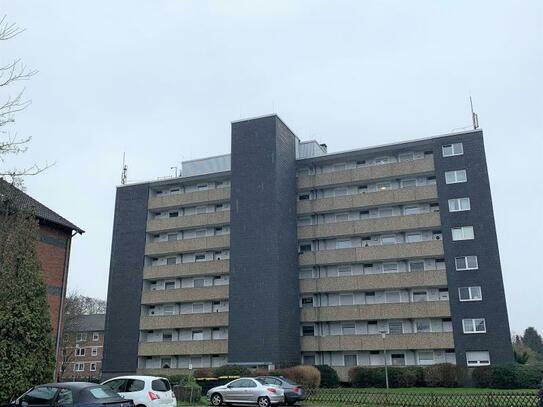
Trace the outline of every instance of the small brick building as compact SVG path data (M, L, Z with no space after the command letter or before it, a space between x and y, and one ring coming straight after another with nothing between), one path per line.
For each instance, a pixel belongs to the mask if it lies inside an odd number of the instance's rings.
M84 231L44 205L0 177L0 199L10 201L15 206L19 208L33 211L39 223L39 235L37 245L37 252L42 268L44 279L47 289L47 296L51 318L52 332L55 342L56 355L58 356L61 344L62 324L64 300L66 293L71 242L73 236L84 233Z

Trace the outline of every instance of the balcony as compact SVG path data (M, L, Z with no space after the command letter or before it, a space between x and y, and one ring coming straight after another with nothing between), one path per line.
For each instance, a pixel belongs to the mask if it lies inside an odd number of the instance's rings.
M197 288L182 288L166 290L143 291L141 303L145 305L150 304L156 304L182 302L188 302L207 301L228 299L229 291L228 285L224 285L220 286L216 286Z
M229 259L224 260L219 260L188 263L181 263L172 265L150 266L145 267L143 278L146 280L152 280L166 278L188 277L195 276L220 275L227 274L229 271Z
M430 302L404 303L382 304L371 304L347 306L335 306L304 308L301 309L301 322L307 322L332 321L348 321L365 320L388 319L437 318L446 317L450 317L450 309L448 301L432 301Z
M172 329L181 328L196 328L215 327L228 326L228 312L215 312L213 313L187 314L164 316L144 316L140 318L140 330Z
M440 227L440 214L432 212L414 215L398 216L368 219L355 221L349 221L308 226L298 227L298 239L305 239L368 234L381 232L404 231Z
M434 160L432 156L427 158L409 161L362 167L353 169L322 174L312 175L302 175L298 177L298 189L304 189L317 188L334 185L342 185L355 183L365 181L419 174L434 172Z
M379 245L367 247L351 248L347 249L325 250L313 252L305 252L299 256L299 266L305 266L335 264L343 264L350 263L392 260L411 258L419 258L443 256L443 244L441 240L433 240L414 243L407 243L388 245Z
M312 351L383 351L383 340L380 334L376 335L358 335L311 337L309 336L301 338L301 350L305 352ZM386 335L385 341L387 349L394 350L436 349L447 349L454 348L453 332L436 332L434 333L414 333L394 335Z
M432 271L409 272L380 274L374 274L340 277L331 277L315 279L304 279L300 280L300 292L304 294L309 293L346 292L370 290L378 290L400 288L431 287L442 287L447 285L446 270L434 270Z
M162 196L150 196L148 202L148 210L157 209L165 209L183 206L196 205L202 203L211 203L228 201L230 198L230 188L219 188L215 189L212 189L187 193Z
M326 198L322 198L311 200L298 201L297 206L297 210L298 214L306 214L335 211L340 210L349 210L355 208L373 207L377 206L418 202L429 201L437 199L437 189L435 185L427 185L425 186L402 188L393 190L389 190Z
M174 254L186 252L191 252L221 249L228 248L230 243L230 235L220 235L218 236L212 236L206 237L172 241L156 242L146 243L145 255L152 256Z
M138 356L154 356L189 355L223 354L228 353L228 340L224 339L220 340L202 340L184 341L162 342L140 342L138 348Z
M151 219L147 221L147 232L151 233L164 232L182 229L200 227L198 226L221 225L229 224L230 220L230 210L226 210L212 213L192 215L169 218Z

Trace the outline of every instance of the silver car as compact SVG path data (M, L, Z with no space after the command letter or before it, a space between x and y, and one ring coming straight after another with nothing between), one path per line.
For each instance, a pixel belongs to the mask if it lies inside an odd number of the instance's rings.
M214 406L218 406L224 403L231 403L256 404L260 407L268 407L272 405L282 404L284 401L284 391L279 386L267 384L260 380L251 378L239 378L224 385L215 387L208 391L207 396L210 403Z

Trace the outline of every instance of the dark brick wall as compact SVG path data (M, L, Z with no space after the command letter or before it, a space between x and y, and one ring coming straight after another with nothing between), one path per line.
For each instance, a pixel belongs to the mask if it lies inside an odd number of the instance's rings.
M139 327L146 232L148 193L148 184L118 187L116 197L109 279L104 344L103 372L105 376L114 374L129 373L135 373L137 368L137 357L139 334Z
M492 364L507 363L513 361L509 326L491 197L482 131L434 139L434 152L437 184L444 244L456 356L458 365L466 365L465 351L489 351ZM463 334L462 319L484 317L486 321L487 334ZM482 301L472 302L459 302L458 287L482 286ZM470 271L455 271L455 258L463 255L478 255L479 269ZM453 226L474 226L475 240L452 241L451 230ZM471 210L450 213L448 209L448 199L469 197L471 202ZM445 171L467 169L467 183L445 184ZM463 142L464 155L449 157L442 157L441 145Z
M299 285L297 267L295 143L295 135L275 116L271 116L232 124L232 161L230 290L228 359L230 363L246 363L269 362L282 366L299 363L300 357L299 318Z

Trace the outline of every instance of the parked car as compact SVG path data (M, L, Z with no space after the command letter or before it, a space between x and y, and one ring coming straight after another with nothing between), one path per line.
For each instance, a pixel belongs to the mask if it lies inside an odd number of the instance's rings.
M267 407L284 403L284 392L279 386L267 384L262 381L252 378L239 378L221 386L214 387L207 392L207 396L210 403L214 406L218 406L224 403L256 404L260 407Z
M127 400L121 397L109 388L95 383L79 382L67 382L65 383L45 384L34 387L10 403L10 406L24 407L43 406L53 407L70 405L74 407L80 406L91 407L134 407L132 400Z
M294 405L296 402L304 400L306 399L305 392L303 386L297 384L284 377L280 376L279 377L273 376L260 376L255 378L267 384L274 384L282 388L284 392L285 403L289 405Z
M110 379L101 384L116 392L125 399L131 399L136 407L177 407L177 402L170 383L167 378L151 376L123 376Z

